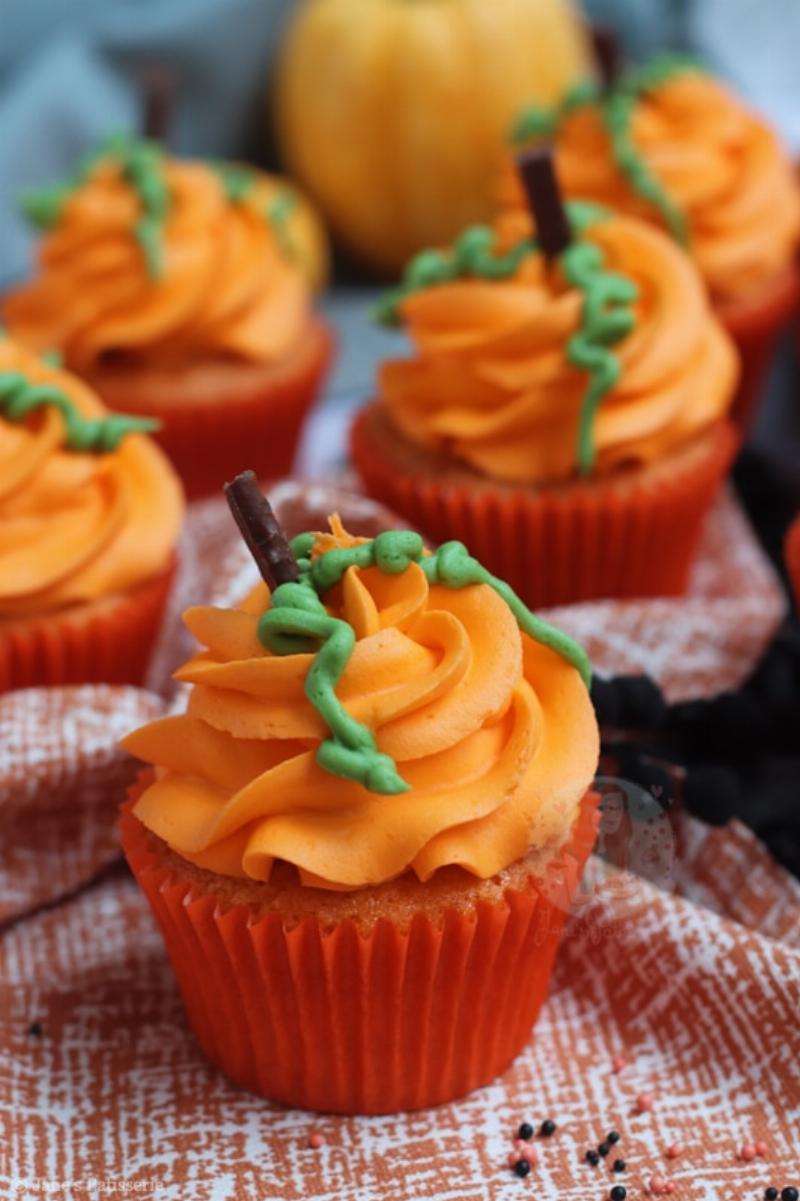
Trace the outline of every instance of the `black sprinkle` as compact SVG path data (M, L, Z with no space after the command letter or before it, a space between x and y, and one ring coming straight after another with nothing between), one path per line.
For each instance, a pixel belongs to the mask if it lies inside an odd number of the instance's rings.
M540 1128L540 1134L545 1137L551 1136L556 1131L556 1123L549 1119L542 1122Z
M782 1201L798 1201L799 1194L797 1188L790 1186L782 1189L780 1196Z
M532 1138L534 1131L532 1125L527 1122L523 1122L519 1127L517 1133L519 1139L526 1140Z
M611 1201L625 1201L627 1194L625 1187L618 1185L612 1188L610 1192L610 1197Z
M618 1159L614 1161L613 1170L620 1173L626 1171L626 1163L623 1159Z
M608 1133L606 1140L609 1144L613 1145L617 1144L620 1140L620 1134L615 1130L613 1130Z
M606 1141L598 1146L597 1151L600 1156L605 1157L609 1154L610 1148L609 1144Z
M523 1178L529 1174L530 1170L530 1165L528 1161L524 1159L520 1159L515 1164L513 1170L518 1177Z
M32 1023L28 1028L28 1032L29 1036L38 1038L42 1036L43 1032L43 1025L37 1021Z
M768 1187L765 1191L764 1196L766 1201L777 1201L778 1195L779 1197L778 1189L774 1187Z
M593 1166L598 1166L600 1158L597 1152L590 1149L585 1153L585 1160Z

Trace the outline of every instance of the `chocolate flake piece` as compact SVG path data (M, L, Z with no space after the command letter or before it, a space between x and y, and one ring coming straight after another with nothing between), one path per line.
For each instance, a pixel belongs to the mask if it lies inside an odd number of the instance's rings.
M592 28L592 41L595 60L600 78L604 91L608 92L613 88L619 76L622 63L621 49L617 35L611 28L602 26Z
M169 67L159 64L149 64L141 69L138 74L138 81L141 98L141 136L147 139L167 143L174 108L177 86L176 76Z
M224 492L232 514L262 576L272 592L283 583L294 582L299 578L299 570L287 540L268 501L261 493L254 472L248 470L241 473L231 482L224 485Z
M547 259L554 259L565 251L572 241L572 233L556 174L552 147L546 146L529 150L517 156L517 165L537 231L537 238L542 251Z

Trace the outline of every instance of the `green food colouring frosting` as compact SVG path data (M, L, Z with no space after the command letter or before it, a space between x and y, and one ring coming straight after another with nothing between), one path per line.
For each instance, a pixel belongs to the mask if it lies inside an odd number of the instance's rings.
M631 306L638 299L638 290L633 280L607 269L604 252L597 244L585 239L591 225L610 217L605 209L591 202L569 201L566 206L570 224L576 239L559 258L562 270L568 282L584 294L580 326L567 343L567 358L571 364L589 374L589 384L582 404L578 430L577 459L580 474L591 473L595 458L595 421L600 402L619 380L621 370L618 358L610 349L633 330L636 317ZM495 235L488 228L480 226L466 230L452 252L424 251L410 262L400 286L385 297L377 307L377 314L386 324L399 322L399 307L407 297L426 287L464 277L499 279L512 277L526 256L539 250L538 243L532 239L523 239L502 256L494 256L492 246Z
M602 249L594 243L578 241L569 246L561 257L562 268L568 281L583 293L581 326L570 338L567 345L567 357L570 363L589 374L589 384L582 403L579 423L577 457L580 474L587 475L593 469L596 450L594 434L597 412L601 401L617 384L621 371L618 357L609 349L629 334L634 327L635 317L630 305L637 299L638 291L635 283L626 276L607 270Z
M656 177L634 144L631 130L633 117L638 100L681 73L704 70L702 63L688 55L664 54L657 57L647 64L625 71L611 89L606 92L594 81L583 81L568 91L560 104L550 109L534 106L525 109L511 130L511 141L517 145L536 138L553 138L562 122L581 107L597 106L608 131L614 161L636 194L657 211L671 235L685 247L689 242L689 228L685 213Z
M246 198L254 185L254 173L248 168L240 164L221 161L216 161L212 165L219 178L227 199L233 204L242 203Z
M410 788L399 774L393 758L379 751L372 731L349 716L336 695L335 688L345 670L356 643L356 633L348 622L328 614L321 596L340 581L349 567L367 568L375 566L389 575L399 575L413 563L419 564L430 584L458 588L481 583L490 586L510 608L521 630L553 650L577 669L588 689L591 679L591 665L585 652L571 638L534 615L507 584L489 573L459 542L447 542L431 555L424 555L422 537L410 531L386 531L374 539L352 547L335 548L312 560L309 555L316 539L313 533L300 534L290 544L300 572L298 581L279 585L272 594L269 608L259 620L258 635L264 646L275 654L315 653L305 684L306 695L331 733L320 745L315 756L320 766L331 774L360 783L371 792L393 796Z
M34 383L19 371L0 372L0 410L10 422L22 422L32 413L42 407L58 408L64 420L65 432L65 445L76 452L105 453L116 450L123 438L128 434L151 432L159 428L160 423L154 420L114 414L103 418L93 419L84 417L64 391L54 385Z
M279 246L283 254L290 259L296 257L296 250L289 233L288 220L297 203L296 195L288 188L283 188L266 204L263 215L266 221L272 226ZM227 198L232 204L243 203L252 192L256 182L256 172L241 164L217 162L213 165L220 179Z
M123 176L140 200L141 213L134 226L134 236L141 249L151 278L161 278L164 268L163 234L170 207L170 196L165 176L163 152L157 143L123 134L115 134L104 142L99 150L86 157L70 181L32 190L23 195L21 202L22 211L36 227L45 230L53 228L61 219L65 205L77 189L84 184L99 163L109 160L117 163Z
M525 239L502 255L494 254L495 233L489 226L476 225L466 229L456 241L452 251L424 250L409 261L399 286L388 293L377 302L374 311L375 318L386 325L397 325L400 320L399 306L411 295L429 287L467 277L500 280L510 278L516 273L525 257L537 248L534 239Z

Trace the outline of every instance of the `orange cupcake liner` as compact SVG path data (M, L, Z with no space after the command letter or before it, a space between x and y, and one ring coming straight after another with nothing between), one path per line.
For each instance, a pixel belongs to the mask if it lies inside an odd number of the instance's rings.
M349 919L326 929L313 917L289 926L278 913L255 916L245 904L223 909L214 895L200 895L195 886L160 863L144 828L131 811L143 784L140 779L123 807L120 830L124 852L163 933L191 1025L206 1055L237 1084L283 1105L325 1112L378 1114L412 1110L445 1103L495 1079L523 1048L544 1000L562 930L596 834L598 796L590 792L584 799L571 838L543 875L523 891L507 891L502 903L479 903L471 917L451 909L438 924L419 914L405 930L383 918L366 931Z
M509 583L527 604L537 609L601 598L621 599L676 595L684 593L705 517L736 452L738 438L732 426L722 422L704 457L669 474L663 471L653 478L643 471L640 483L632 480L626 490L602 480L561 490L529 490L465 484L395 470L384 463L372 443L367 410L359 414L351 431L351 456L369 495L395 510L434 544L459 539L484 566Z
M771 291L760 300L750 303L715 306L715 313L735 343L741 362L741 374L730 415L744 436L749 433L755 421L768 379L769 372L779 340L796 310L800 296L800 267L794 263Z
M176 569L176 560L174 555L167 568L154 577L120 595L78 605L66 610L37 618L0 623L0 693L29 687L86 683L119 683L142 685Z
M800 514L793 521L788 530L785 541L785 561L790 582L794 595L796 607L800 608Z
M304 423L315 399L332 357L334 338L328 327L318 321L309 334L309 341L298 357L298 364L287 365L287 371L274 374L262 388L247 392L177 399L165 407L133 392L135 376L131 376L131 394L116 391L111 395L104 391L101 377L95 382L96 390L109 408L158 418L162 426L154 436L180 474L188 500L220 492L224 483L246 467L253 469L258 477L265 480L290 474Z

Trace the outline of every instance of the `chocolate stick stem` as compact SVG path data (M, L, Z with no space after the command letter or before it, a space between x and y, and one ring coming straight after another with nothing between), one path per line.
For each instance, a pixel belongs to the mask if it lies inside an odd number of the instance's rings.
M141 69L138 80L141 99L141 134L144 138L166 143L168 138L176 91L176 81L174 73L165 66L154 64Z
M568 247L572 240L572 233L556 175L552 148L547 146L533 149L518 156L517 165L536 227L538 241L543 253L548 260L554 259Z
M239 474L232 482L224 484L224 492L232 514L262 576L272 592L281 584L296 581L299 576L299 570L287 540L267 499L261 494L254 472L247 470Z
M595 60L604 92L610 91L614 86L619 75L622 62L622 56L619 41L614 31L610 27L593 27L591 34Z

